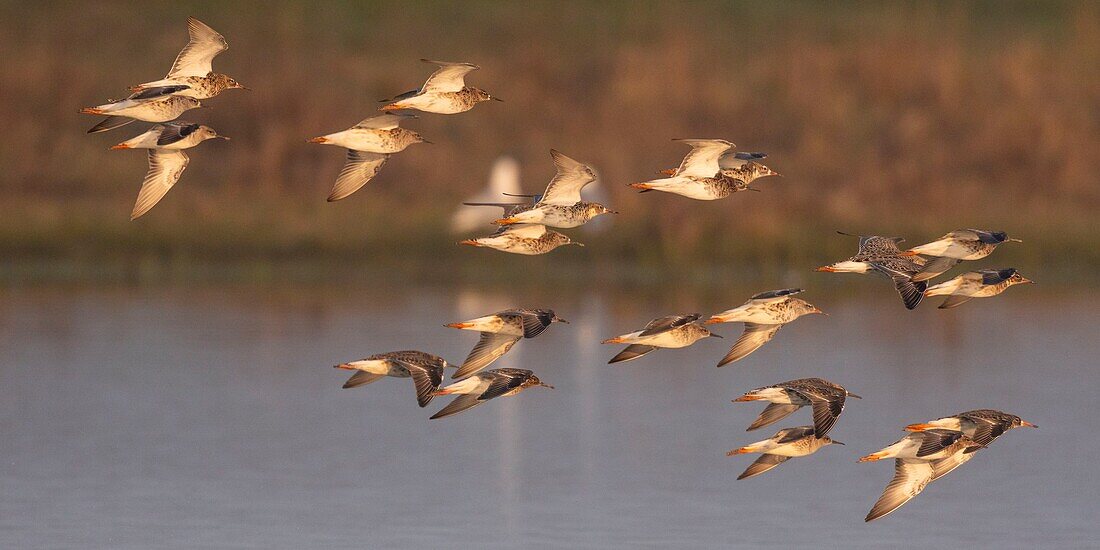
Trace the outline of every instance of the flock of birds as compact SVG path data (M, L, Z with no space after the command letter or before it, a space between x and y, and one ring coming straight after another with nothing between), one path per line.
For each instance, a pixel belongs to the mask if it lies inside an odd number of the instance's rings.
M146 214L179 179L189 160L184 150L219 136L211 127L173 120L227 89L247 89L228 76L212 72L212 58L229 48L223 36L193 17L188 20L189 41L165 78L132 87L130 97L81 111L107 117L88 132L108 131L137 120L157 123L140 135L111 149L147 149L149 166L130 219ZM551 387L526 368L486 369L522 339L538 337L553 323L568 323L550 309L511 309L445 326L479 332L479 340L461 365L453 365L437 355L415 350L382 353L335 366L354 372L343 387L353 389L386 377L413 378L418 405L425 408L436 396L457 396L430 418L449 417L495 398L515 395L531 387ZM930 287L930 281L964 261L984 259L1004 242L1019 242L998 231L961 229L921 246L902 251L898 237L860 236L856 255L816 270L826 272L875 273L890 278L908 310L916 308L925 296L947 296L940 308L954 308L974 298L996 296L1013 285L1031 282L1012 268L975 270ZM499 100L483 90L465 85L465 78L477 65L423 60L439 67L421 87L384 101L381 112L348 129L308 140L346 149L346 161L327 200L336 201L351 195L374 177L392 155L415 143L429 143L420 134L399 125L417 116L406 111L456 115L484 101ZM894 511L936 480L963 464L1008 429L1034 425L1011 414L984 408L907 426L908 434L894 444L859 459L863 462L895 458L895 475L866 518L868 522ZM554 149L550 152L557 172L541 194L506 193L525 201L476 201L463 204L503 208L496 233L459 243L525 255L544 254L569 243L584 246L554 229L576 228L601 215L618 213L597 202L584 201L580 192L597 178L592 168ZM797 296L803 289L790 288L759 293L741 305L706 318L697 313L658 317L639 330L604 340L603 344L628 344L609 363L636 360L660 348L683 348L715 335L706 325L743 322L743 333L716 366L720 367L745 358L774 338L781 327L805 315L824 313ZM774 424L806 406L811 407L813 424L781 429L770 438L729 451L728 455L761 454L737 479L759 476L793 457L806 456L837 442L828 435L843 410L847 397L860 398L841 386L820 378L805 378L754 389L734 400L769 402L748 431ZM733 151L734 144L720 139L685 139L691 149L678 168L660 172L664 177L630 185L642 192L661 191L699 200L718 200L749 189L756 179L780 175L760 163L765 153ZM445 369L454 368L451 384L444 386Z

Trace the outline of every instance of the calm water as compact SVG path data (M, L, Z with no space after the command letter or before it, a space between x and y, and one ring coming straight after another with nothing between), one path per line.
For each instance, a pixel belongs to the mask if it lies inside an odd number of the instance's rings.
M597 342L640 326L659 313L724 310L757 289L738 290L719 300L682 296L645 299L602 291L576 296L484 295L461 289L427 289L413 293L363 289L196 289L6 290L0 304L0 548L167 548L711 547L816 545L826 547L1095 547L1100 545L1100 477L1097 473L1096 400L1100 386L1097 299L1037 287L1012 289L1005 296L942 312L926 306L906 313L886 285L845 279L860 292L847 298L805 295L832 316L800 319L752 357L722 369L713 368L741 326L722 325L726 340L709 339L685 350L660 351L630 364L605 365L618 348ZM347 374L330 368L337 362L387 350L421 348L460 363L477 336L441 326L512 305L551 306L573 322L521 343L497 365L530 368L558 389L534 389L445 420L427 421L441 403L418 409L410 380L388 379L358 390L339 389ZM1040 425L1040 430L1014 430L893 515L868 525L861 520L892 476L892 463L856 464L856 458L896 440L904 424L978 407L1004 408ZM790 461L762 477L735 482L752 457L725 458L724 452L772 434L743 431L762 407L729 401L752 387L805 376L824 376L865 397L851 402L831 435L848 444ZM806 409L777 426L811 423Z

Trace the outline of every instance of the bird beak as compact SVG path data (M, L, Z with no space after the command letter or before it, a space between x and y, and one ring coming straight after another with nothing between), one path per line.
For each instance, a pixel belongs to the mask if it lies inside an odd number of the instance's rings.
M500 102L504 102L504 100L498 97L494 96L490 96L490 99L493 100Z
M1025 284L1036 284L1034 281L1026 278L1025 279L1024 277L1022 282Z
M1039 427L1035 424L1025 421L1021 421L1021 426L1033 428L1037 428Z
M250 88L246 86L238 84L235 88L247 91L252 91L252 88Z
M724 339L724 337L718 334L711 332L710 334L709 332L709 337L716 337L714 338Z
M540 381L539 386L544 387L551 389L555 389L554 386L541 382Z
M812 313L819 314L826 316L828 316L828 314L815 307Z
M832 440L831 443L837 445L845 445L844 443L836 440Z
M858 399L862 399L862 397L853 393L848 392L847 395L849 397Z
M1007 241L1010 242L1022 243L1023 241L1019 239L1013 238L1008 238Z
M572 242L568 244L571 244L576 245L582 247L586 246L585 245L584 243L576 242Z
M556 321L559 322L566 324L570 324L570 322L566 320L559 317L560 318L556 318Z
M231 140L231 138L227 136L217 135L219 136L214 136L216 137L227 141Z
M621 212L617 211L614 211L608 210L607 213L612 214L618 214Z
M826 266L822 266L815 269L816 272L836 272L836 269L831 266L832 265L828 265Z

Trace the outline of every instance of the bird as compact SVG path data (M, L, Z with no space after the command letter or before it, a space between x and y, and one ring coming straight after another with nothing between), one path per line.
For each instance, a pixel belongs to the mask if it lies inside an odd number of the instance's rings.
M502 196L511 196L521 193L520 178L520 165L515 159L509 156L501 156L496 159L491 169L488 184L485 189L463 202L463 206L501 206L505 208L506 217L512 205L508 203L491 202L500 200ZM451 220L451 230L456 233L466 233L482 227L499 217L485 212L476 208L459 207L453 214ZM529 201L525 204L533 205L534 201Z
M661 317L652 320L641 330L604 340L603 344L624 343L631 344L607 362L610 364L634 360L659 348L681 348L686 347L706 337L722 337L715 334L696 321L703 315L697 313Z
M989 269L969 272L939 284L930 287L924 292L924 296L933 296L946 295L947 297L938 309L947 309L956 307L974 298L997 296L1011 286L1019 284L1035 284L1032 280L1025 278L1014 268L1003 269Z
M346 198L371 180L381 169L391 154L398 153L415 143L430 143L417 132L400 127L400 122L417 116L411 114L395 113L386 113L365 119L349 129L319 137L312 138L307 142L338 146L347 149L347 160L327 200L333 202Z
M470 72L481 68L475 64L438 61L420 59L423 62L440 66L419 89L407 92L390 99L381 101L389 103L379 109L383 111L410 109L439 114L455 114L470 110L478 103L491 100L503 101L479 88L465 86L464 77Z
M460 395L429 419L435 419L447 417L481 404L496 397L516 395L526 389L537 386L553 389L554 387L543 382L530 370L514 368L501 368L479 372L436 391L434 395L445 395L458 394Z
M960 433L982 446L987 446L995 439L1008 430L1020 427L1038 428L1035 424L1022 420L1019 416L992 409L978 409L964 412L950 416L922 423L917 423L906 426L906 431L921 432L932 430L948 430Z
M156 88L183 86L183 88L173 91L174 95L200 99L211 98L228 89L249 89L227 75L213 72L212 62L215 57L229 48L223 36L204 23L193 17L188 17L188 24L189 43L180 51L167 75L161 80L131 86L131 91L140 95Z
M752 431L772 424L788 416L804 406L811 406L814 420L814 436L820 438L827 434L834 424L844 408L846 397L862 398L848 391L844 387L820 378L803 378L780 383L751 390L732 402L766 401L770 402L746 431Z
M736 479L741 480L762 474L776 467L791 458L811 455L821 448L833 444L844 445L844 443L834 440L828 436L815 437L815 429L812 425L781 429L770 438L727 452L727 456L749 453L764 453Z
M131 221L136 220L155 206L178 181L189 162L189 157L183 150L197 145L205 140L219 138L228 140L228 137L218 135L215 130L207 126L185 122L176 122L162 125L155 125L140 135L111 147L116 150L141 148L148 149L147 157L149 168L141 187L131 215Z
M106 131L126 125L136 120L148 122L165 122L174 120L187 110L201 107L201 102L193 98L162 93L150 98L136 98L132 97L81 110L81 114L108 115L105 119L88 130L87 133L97 133Z
M866 523L880 518L894 511L922 492L929 483L945 475L972 458L974 452L983 448L964 436L956 440L938 452L939 459L895 458L895 474L865 518Z
M416 389L417 401L420 407L426 407L436 395L436 391L442 383L445 368L452 367L447 361L440 357L425 352L413 350L404 350L377 354L355 361L337 364L334 368L357 371L344 383L343 388L353 388L372 383L383 377L412 378Z
M692 149L683 159L680 166L668 177L629 185L634 188L639 189L643 192L654 190L672 193L698 200L714 200L724 198L737 191L747 189L747 184L734 178L727 177L720 173L719 158L736 145L728 141L719 139L675 139L691 145Z
M573 244L584 247L583 243L573 241L567 236L559 232L547 229L545 225L537 224L516 224L502 227L490 236L463 240L458 244L481 247L487 247L506 252L525 255L538 255L547 253L561 246Z
M559 228L573 228L584 224L596 216L609 213L617 213L598 203L583 201L580 192L587 185L596 180L595 174L590 167L573 159L552 148L551 155L556 168L556 173L544 191L531 207L509 213L504 217L493 222L498 225L527 224L539 224Z
M941 429L928 429L909 433L894 443L876 452L861 457L857 462L868 462L891 458L933 460L950 456L954 451L954 445L960 441L965 441L967 446L981 446L961 432Z
M220 135L209 126L181 121L154 125L140 135L110 147L111 150L134 149L138 148L149 149L184 149L193 147L206 140L216 138L229 141L229 137Z
M554 322L570 324L550 309L523 309L517 308L500 311L493 314L466 321L447 324L446 327L480 332L480 339L463 363L451 378L463 378L483 369L504 355L522 338L533 338L539 335Z
M917 281L929 280L947 271L963 260L975 260L987 257L1000 244L1007 242L1022 242L1021 240L1008 237L1005 231L991 231L975 229L960 229L951 232L932 242L912 248L902 253L904 255L920 255L933 257L913 279Z
M758 179L771 176L782 177L779 173L762 164L755 162L748 162L737 168L722 168L719 173L722 177L740 181L749 190L755 191L756 189L748 186Z
M897 245L905 240L899 237L867 236L860 235L858 253L846 260L817 268L816 271L823 272L878 273L891 279L906 308L911 310L917 307L922 300L928 285L927 281L914 281L912 277L922 269L923 259L917 256L911 257L903 256ZM842 232L838 234L853 236Z
M720 367L743 358L756 350L771 340L782 326L804 315L811 314L824 314L821 310L805 301L791 296L801 293L803 289L791 288L765 292L754 295L750 300L738 307L715 315L706 320L705 324L736 322L744 322L745 326L744 332L717 366Z

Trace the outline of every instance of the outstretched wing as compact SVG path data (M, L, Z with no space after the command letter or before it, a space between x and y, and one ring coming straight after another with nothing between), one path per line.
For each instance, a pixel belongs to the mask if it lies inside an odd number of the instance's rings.
M696 321L701 317L701 314L693 313L694 314L669 316L658 318L650 321L639 334L638 336L648 336L672 330Z
M429 418L434 419L442 418L456 414L479 405L484 402L478 399L476 395L470 394L461 394L442 409Z
M753 423L748 427L746 431L752 431L767 426L785 418L799 409L800 405L773 403L769 403Z
M456 92L460 91L465 87L464 80L465 75L472 71L481 68L469 63L460 63L428 60L422 58L423 62L440 66L427 80L420 89L420 93L437 93Z
M131 215L131 220L135 220L146 213L157 204L179 179L189 162L189 158L183 151L150 149L148 153L148 160L149 168L140 190Z
M551 155L556 168L556 174L549 183L540 201L542 203L562 205L572 205L581 200L581 189L596 179L595 173L588 166L573 159L552 148Z
M426 407L434 397L434 392L438 389L442 382L443 378L443 367L438 365L420 365L410 362L391 358L390 360L402 366L409 372L415 386L419 407Z
M741 359L750 354L771 340L782 326L781 324L767 324L745 323L745 330L729 351L716 366L721 367L727 364Z
M190 17L188 23L189 42L179 53L165 79L193 76L205 76L212 72L212 60L219 54L229 48L223 36L197 19Z
M453 375L454 379L463 378L482 370L508 352L514 344L520 340L522 336L516 336L497 333L481 332L479 341L472 350L464 362Z
M372 129L387 130L399 127L400 123L408 119L418 118L415 114L395 112L396 113L388 113L370 117L359 122L353 128L364 129Z
M199 124L183 122L172 122L159 125L161 129L158 136L157 142L157 146L161 147L178 142L190 135L200 128Z
M609 364L628 361L636 359L657 349L655 346L644 345L640 344L632 344L608 361Z
M369 182L381 169L390 155L348 149L346 162L334 185L327 200L329 202L337 201L347 197Z
M895 459L895 475L864 520L869 522L889 514L919 494L934 477L934 468L930 461L906 459Z
M751 297L751 300L771 300L777 298L783 298L803 292L805 290L798 288L785 289L768 291L757 294Z
M673 175L680 176L706 178L715 176L720 171L719 162L720 157L731 149L734 145L728 141L716 139L676 139L689 145L693 148L684 158Z
M740 480L756 476L764 473L778 466L790 458L789 457L771 454L763 454L736 478Z

